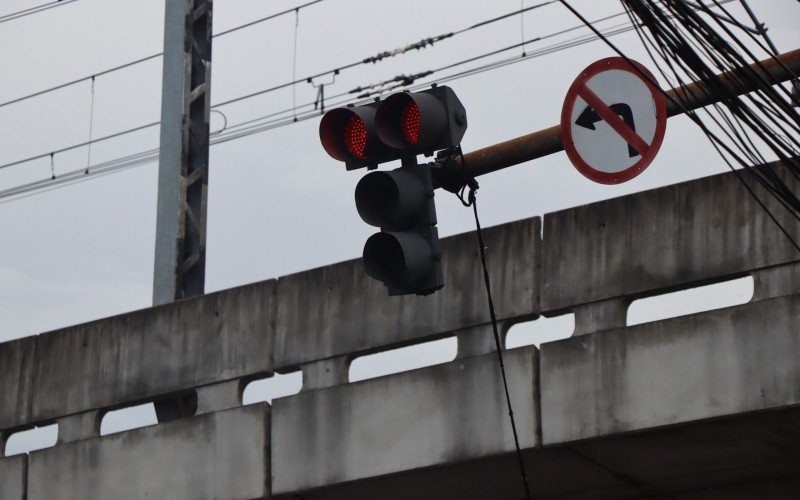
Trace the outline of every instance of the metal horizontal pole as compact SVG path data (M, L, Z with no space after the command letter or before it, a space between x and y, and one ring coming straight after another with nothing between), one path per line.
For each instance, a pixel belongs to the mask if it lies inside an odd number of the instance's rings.
M454 192L458 191L469 179L564 150L560 124L551 127L477 150L464 155L464 159L457 157L452 158L440 168L434 169L434 186ZM701 82L696 82L667 91L667 114L671 117L718 102L724 97L714 92ZM766 81L775 84L788 81L800 75L800 48L773 58L763 60L750 66L755 71ZM731 94L740 95L759 89L757 83L748 78L744 78L745 70L740 69L719 74L715 77Z

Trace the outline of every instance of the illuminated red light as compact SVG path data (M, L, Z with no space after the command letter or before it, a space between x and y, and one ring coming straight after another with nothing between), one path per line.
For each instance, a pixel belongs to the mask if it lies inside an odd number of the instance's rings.
M347 151L358 159L365 159L365 152L367 141L367 131L363 120L357 116L352 116L346 124L344 132L344 140Z
M417 144L419 139L420 117L419 107L417 105L414 101L410 101L404 108L400 117L400 121L402 133L406 141L411 144Z

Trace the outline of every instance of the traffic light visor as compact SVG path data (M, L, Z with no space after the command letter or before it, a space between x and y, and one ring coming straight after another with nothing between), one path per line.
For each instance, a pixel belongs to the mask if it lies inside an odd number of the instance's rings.
M440 142L447 127L447 116L446 109L436 97L427 93L414 93L402 92L388 97L379 107L375 117L378 136L386 144L397 149L410 149L420 151L435 149Z
M326 152L333 158L340 161L367 164L376 160L384 150L383 146L374 131L375 108L363 106L356 108L337 108L326 113L321 120L319 132L322 145Z
M362 219L369 224L378 227L392 227L398 229L404 229L414 224L425 210L428 201L425 186L419 176L405 170L396 170L391 172L379 171L372 172L363 177L356 186L355 199L358 212Z
M382 232L372 235L366 242L363 254L363 261L366 273L373 278L395 287L413 286L425 279L433 270L432 250L427 241L417 233L400 233Z

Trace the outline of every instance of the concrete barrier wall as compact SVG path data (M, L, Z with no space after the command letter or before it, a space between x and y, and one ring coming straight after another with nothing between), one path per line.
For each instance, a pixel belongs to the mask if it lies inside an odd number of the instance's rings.
M0 344L0 431L7 428L26 425L30 419L30 397L31 373L35 350L35 338L27 338Z
M159 498L256 498L268 495L267 410L237 407L240 383L259 375L302 366L305 392L275 401L272 424L275 492L284 494L415 470L423 476L440 465L513 452L499 371L488 330L485 291L475 235L471 233L442 239L446 287L428 297L387 297L385 287L365 275L359 259L64 329L0 345L0 433L57 420L61 429L59 445L31 454L28 498L44 498L65 490L65 498ZM539 409L537 356L528 347L507 352L507 367L523 449L537 448L540 410L542 444L550 445L800 403L799 295L779 297L796 291L793 274L800 258L731 175L726 174L546 215L542 242L539 217L485 229L497 318L508 323L540 313L582 308L575 321L580 334L623 325L628 301L643 295L756 271L757 303L544 344L541 354L542 397ZM345 364L352 357L453 334L458 334L459 358L450 364L348 384ZM100 438L96 437L97 416L104 410L197 389L201 416ZM15 480L28 466L22 457L0 459L0 497L16 498ZM800 226L791 226L800 240Z
M540 355L541 372L542 440L548 445L710 418L800 404L800 294L754 303L543 344Z
M796 241L800 241L800 226L775 198L754 182L747 173L738 172L713 176L548 214L544 217L542 312L558 311L582 304L617 297L632 296L693 283L739 275L755 269L800 260L800 254L741 184L737 173L750 185ZM784 179L796 192L800 192L800 182L784 173Z
M280 278L278 284L278 304L276 322L276 369L286 368L339 355L356 353L422 340L489 321L481 265L475 233L468 233L442 239L441 244L443 256L445 287L434 295L389 297L384 286L366 275L360 259L332 265ZM498 319L528 315L538 312L538 291L540 240L540 218L532 218L485 229L485 237Z
M28 456L16 456L7 458L0 458L0 498L4 500L25 500L27 460Z
M269 406L262 404L209 414L118 434L79 441L32 453L28 478L28 500L48 500L54 498L82 500L131 499L218 499L243 500L268 497L269 445L268 421Z
M271 371L271 351L272 337L270 326L274 281L258 283L51 332L38 337L38 350L33 379L32 418L38 421L94 409L109 407L208 384Z
M272 432L273 494L298 492L323 486L512 452L514 445L496 354L493 353L395 375L308 392L274 401ZM535 349L527 348L507 352L505 360L520 441L523 449L537 446L535 430L538 426Z

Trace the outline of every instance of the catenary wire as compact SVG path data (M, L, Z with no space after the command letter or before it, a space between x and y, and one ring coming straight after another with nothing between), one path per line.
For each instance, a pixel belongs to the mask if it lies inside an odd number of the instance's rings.
M159 52L137 59L82 77L22 96L0 103L0 108L37 97L41 95L65 88L90 79L118 71L163 56L163 52ZM326 0L315 0L298 6L278 12L220 32L213 35L215 38L229 34L240 30L299 10L324 1ZM72 2L77 0L65 0L62 4L66 2Z
M25 9L12 13L0 16L0 23L2 23L18 19L49 10L53 8L63 6L71 3L77 0L57 0L52 2L41 4L37 6Z
M272 113L231 126L220 137L212 138L210 142L213 145L300 122L319 116L319 112L312 110L303 115L297 115L297 121L292 118L276 118L270 122L256 123L264 119L295 112L301 108L315 106L314 101L303 105ZM545 47L537 51L530 52L523 56L516 56L439 78L437 82L444 83L469 76L475 75L534 58L564 50L599 39L595 34L589 34ZM0 199L16 196L22 192L41 190L41 183L53 182L44 180L0 191ZM99 138L94 141L102 141L158 125L161 122L154 122ZM632 30L633 26L622 27L613 27L604 32L605 37L612 36ZM335 107L346 104L360 105L370 100L362 98L356 101L348 99L332 103L331 106ZM14 165L48 156L52 153L45 154L14 162ZM407 86L408 90L414 91L425 87L430 83L419 83L419 84ZM110 160L110 165L100 164L91 167L93 172L100 167L113 168L113 162L118 160ZM88 145L82 143L56 151L57 153ZM599 22L626 14L623 12L595 20ZM332 99L345 96L353 92L349 91L328 97ZM529 44L550 37L547 35L530 40ZM123 170L129 169L126 156L118 161L125 161ZM148 163L157 159L157 155L145 160L141 164ZM559 33L571 31L576 28L569 28ZM1 169L12 165L6 164L0 165ZM63 173L56 182L63 178ZM476 59L470 57L469 62ZM515 43L511 48L518 47ZM733 0L722 0L728 2Z
M53 153L57 154L87 146L89 142L83 142L67 146L6 163L0 165L0 169L3 169L36 160L47 156ZM520 47L520 42L511 45L435 69L428 72L428 76L435 72L445 70ZM288 82L259 91L212 105L212 109L224 106L275 90L287 87L295 82ZM562 48L557 47L542 53L533 53L515 57L511 60L531 58L580 45L598 39L590 34L580 40L575 40ZM156 121L134 127L97 138L91 142L100 142L159 125L160 121ZM533 38L523 44L533 43L575 30L582 27L582 24L577 26L539 37ZM624 11L612 16L607 16L596 21L599 22L624 15ZM634 29L630 27L611 32L609 36ZM353 93L352 90L346 93ZM368 86L362 88L372 88Z

